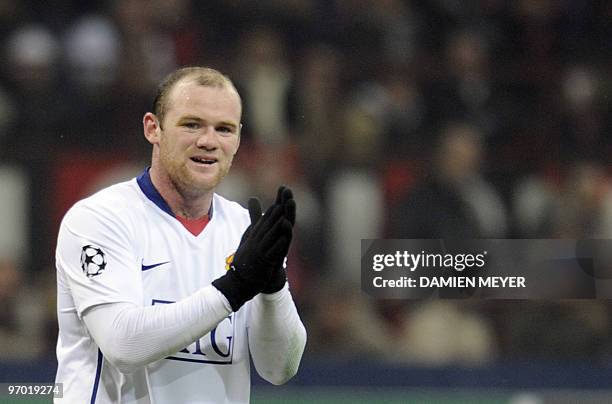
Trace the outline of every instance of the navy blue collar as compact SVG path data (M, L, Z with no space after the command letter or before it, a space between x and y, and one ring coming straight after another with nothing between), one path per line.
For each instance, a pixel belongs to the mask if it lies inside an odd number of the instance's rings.
M137 182L140 188L147 198L152 201L155 205L168 214L173 217L176 217L167 203L163 198L156 188L152 182L149 172L150 167L146 167L142 174L137 177ZM210 220L212 218L213 210L212 202L208 214Z
M150 167L146 167L142 174L137 177L137 182L140 188L147 198L153 202L157 206L162 210L173 217L175 216L171 209L156 188L152 182L149 172Z

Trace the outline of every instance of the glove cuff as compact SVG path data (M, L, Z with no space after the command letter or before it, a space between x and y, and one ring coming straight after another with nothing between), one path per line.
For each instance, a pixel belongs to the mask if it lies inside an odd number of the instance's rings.
M287 281L286 275L286 271L282 267L274 270L274 271L270 280L266 285L262 291L262 293L266 294L270 294L275 293L281 290L285 285Z
M225 296L234 312L238 311L244 303L253 298L257 293L249 283L244 281L241 277L236 274L233 268L224 275L216 279L211 284L220 291Z

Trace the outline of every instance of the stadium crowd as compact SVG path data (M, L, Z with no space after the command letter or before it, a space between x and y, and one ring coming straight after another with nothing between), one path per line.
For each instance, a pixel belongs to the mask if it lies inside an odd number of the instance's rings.
M612 307L606 300L558 301L387 301L371 299L360 290L360 238L612 238L612 47L612 3L595 1L571 2L543 0L498 1L320 0L209 1L169 0L61 1L49 2L0 0L0 178L0 358L52 356L56 339L54 241L61 215L78 199L118 179L132 177L143 169L150 152L137 119L151 108L156 82L180 65L207 65L228 73L242 94L244 105L242 145L221 194L244 203L252 195L274 195L278 183L292 186L298 206L297 233L289 258L289 277L293 294L310 335L305 357L361 358L428 365L484 365L497 361L520 359L610 361L612 357Z

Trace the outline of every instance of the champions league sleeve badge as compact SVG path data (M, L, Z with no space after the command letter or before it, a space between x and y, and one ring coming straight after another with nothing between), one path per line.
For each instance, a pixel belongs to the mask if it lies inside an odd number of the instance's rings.
M101 248L94 246L90 245L82 246L81 259L81 267L84 273L89 277L96 276L100 274L105 270L106 266L106 258L104 253Z

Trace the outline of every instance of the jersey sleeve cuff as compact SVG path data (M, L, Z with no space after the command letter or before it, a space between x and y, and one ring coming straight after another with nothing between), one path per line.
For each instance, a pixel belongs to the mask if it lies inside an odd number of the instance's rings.
M289 294L289 289L288 282L286 282L282 289L276 292L268 294L262 293L259 294L258 297L260 299L267 302L272 302L277 301L282 299L287 295Z
M210 292L214 295L217 296L218 300L220 301L224 308L230 312L232 312L233 311L231 306L229 302L225 296L215 287L211 285L206 287L210 289L214 292Z

